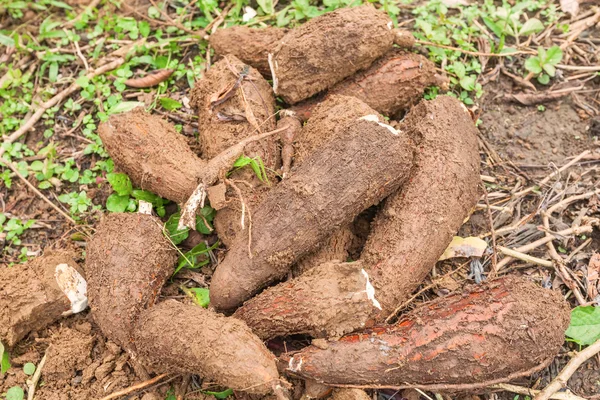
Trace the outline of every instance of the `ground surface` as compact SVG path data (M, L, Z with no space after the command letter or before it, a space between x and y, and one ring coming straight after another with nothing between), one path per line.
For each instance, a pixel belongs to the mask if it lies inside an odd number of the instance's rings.
M188 105L187 92L211 61L206 55L206 43L197 36L198 31L222 24L241 24L245 0L230 4L205 1L148 3L144 1L127 2L119 10L110 2L91 2L86 0L69 2L41 1L38 7L9 0L0 0L0 44L0 59L1 131L5 158L41 193L35 193L5 164L0 163L0 263L3 268L15 267L49 248L72 248L85 257L85 240L106 208L135 210L137 200L134 195L117 196L118 189L107 181L112 168L96 134L96 125L110 113L124 111L138 102L175 122L193 148L197 148L197 119ZM488 196L481 199L478 209L461 229L461 236L480 236L513 249L543 237L541 211L573 195L589 193L598 188L598 136L600 130L598 77L592 66L600 65L598 19L564 46L562 63L574 68L561 69L548 85L541 85L525 66L526 59L536 52L537 46L562 45L583 21L599 13L584 3L577 17L561 14L557 2L515 1L532 8L528 16L542 19L544 30L520 38L518 48L526 53L509 59L480 56L469 57L459 51L439 50L431 55L453 80L450 91L464 100L480 120L482 169ZM128 387L140 381L128 363L128 355L102 335L87 311L30 335L10 351L11 368L0 376L0 395L15 386L26 387L25 363L38 364L46 353L42 382L36 393L38 399L98 399L115 390ZM441 2L434 2L426 8L383 1L376 6L385 7L404 26L413 29L422 40L484 53L492 51L475 39L497 36L488 25L476 29L466 22L470 11L440 10ZM587 305L599 300L591 289L589 258L600 246L598 231L551 242L568 269L568 275L522 261L505 266L499 273L522 274L567 294L573 308L579 304L573 295L573 284ZM47 100L85 73L87 66L98 67L123 55L117 52L146 36L150 44L105 74L85 82L71 95L52 105L32 130L8 143L10 135L39 108L35 105ZM448 293L481 276L472 263L461 259L440 262L413 300L405 308ZM550 217L548 229L554 233L599 217L597 194L569 203ZM277 5L272 16L262 11L250 24L295 25L325 9L323 4L296 1ZM597 356L582 366L569 382L569 389L586 398L600 398L600 360ZM204 287L212 271L211 263L184 270L163 289L162 297L190 300L179 286ZM524 92L523 86L535 85L539 93L549 94L554 84L580 82L580 88L555 100L526 105L509 97ZM542 389L564 366L574 346L567 344L551 366L537 375L514 383L531 388ZM175 399L183 379L176 375L135 394L130 399ZM127 78L143 76L145 71L168 67L175 69L173 76L153 89L126 88L123 83ZM213 398L202 391L225 391L193 376L185 399ZM591 150L573 166L525 195L514 194L538 182L586 150ZM484 393L448 394L443 398L512 398L516 395L495 390ZM373 209L357 218L354 230L364 241ZM381 399L419 398L419 393L383 390L376 394ZM180 246L187 251L205 239L212 245L216 237L192 234ZM481 259L485 275L493 275L493 260L503 256L494 250ZM305 337L292 342L272 341L269 346L275 351L306 344ZM553 259L544 245L530 253L544 259ZM485 16L498 17L492 2L484 2ZM172 203L164 208L167 216L177 211ZM325 2L329 7L346 5L346 1ZM62 28L55 21L76 20ZM517 78L499 72L499 64Z

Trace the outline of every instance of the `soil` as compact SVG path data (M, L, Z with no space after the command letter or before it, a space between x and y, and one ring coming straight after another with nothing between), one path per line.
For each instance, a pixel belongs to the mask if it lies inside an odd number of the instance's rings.
M268 61L268 54L273 52L274 49L289 30L285 28L268 27L262 28L252 28L244 26L236 26L223 29L218 29L210 35L209 42L214 49L216 54L220 56L230 54L235 56L243 62L255 68L265 77L270 77L271 73Z
M328 88L359 70L369 67L373 61L385 54L392 46L394 38L391 21L385 13L377 10L370 5L340 9L315 18L286 34L272 54L272 70L275 93L280 96L289 104L294 104ZM325 40L328 38L335 38L335 40Z
M578 113L570 100L564 100L547 104L543 112L534 107L521 106L501 99L493 99L493 92L503 90L503 86L498 84L489 86L490 93L482 108L480 131L502 159L509 160L521 168L546 168L550 162L562 164L567 157L571 157L596 146L597 142L591 134L590 129L592 121L583 114Z
M328 341L318 346L307 347L289 359L288 370L297 375L333 385L402 386L417 382L421 385L487 384L491 381L505 381L518 374L530 375L533 368L539 368L540 363L549 363L561 348L570 318L569 308L560 293L545 289L530 281L513 276L466 288L464 292L437 299L418 308L407 314L392 327L386 325L343 337L338 341Z
M408 141L402 133L395 134L373 121L360 120L349 123L343 134L321 147L320 152L310 156L299 166L292 169L290 176L271 191L253 214L252 240L250 246L252 254L248 253L248 233L238 237L225 258L216 269L211 286L211 302L217 309L230 309L236 307L267 284L283 278L290 270L291 265L302 256L312 251L339 226L349 222L363 210L378 202L396 189L406 178L411 165L412 151ZM331 160L337 160L337 164L332 165Z

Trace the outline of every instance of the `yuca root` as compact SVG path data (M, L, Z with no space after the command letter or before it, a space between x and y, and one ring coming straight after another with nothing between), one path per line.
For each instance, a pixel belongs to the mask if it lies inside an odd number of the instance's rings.
M93 237L88 243L86 270L88 277L88 290L90 306L95 320L107 338L135 353L135 348L132 338L132 329L141 311L154 305L165 282L172 272L177 256L177 252L162 233L163 223L157 218L147 214L114 213L104 216Z
M163 371L176 371L201 374L206 378L236 389L263 394L269 392L279 378L274 358L244 323L238 320L217 315L197 306L188 306L172 301L154 305L166 280L172 273L178 253L163 235L161 221L153 216L141 214L110 214L104 218L88 246L87 267L90 303L94 318L105 336L123 347L139 361L139 355L155 369Z
M361 256L366 265L378 298L383 309L378 318L383 321L400 303L406 301L431 270L479 199L479 155L476 129L468 112L459 100L446 96L438 96L435 100L422 102L411 110L401 127L417 144L414 165L408 184L387 199L372 225L370 234Z
M148 190L170 200L181 203L187 200L194 190L206 167L206 162L197 157L191 150L182 136L176 132L173 126L158 116L151 115L139 108L128 113L111 116L108 121L100 124L98 131L104 145L118 169L124 172L129 176L136 187Z
M291 108L301 120L309 119L316 105L320 103L325 98L338 95L351 96L361 100L381 114L392 117L397 117L421 100L424 92L427 87L435 85L447 90L448 80L436 74L434 64L425 57L417 54L408 53L398 49L392 49L382 57L375 61L370 67L347 78L327 90L326 94L309 99L295 105Z
M486 284L468 287L465 291L424 304L406 315L394 326L382 325L365 331L344 336L338 341L329 341L324 345L308 347L290 357L284 357L289 373L331 385L343 385L369 387L404 387L412 385L428 385L447 386L450 390L452 385L471 384L484 386L491 382L502 382L523 375L528 375L539 365L543 366L558 353L564 340L564 331L569 323L569 307L559 293L544 289L522 278L507 277Z
M396 306L408 298L431 270L478 199L479 169L479 158L475 127L460 102L450 97L440 96L436 100L423 102L411 110L399 130L405 132L416 142L415 163L411 171L411 178L403 187L386 199L372 226L370 235L361 256L361 267L352 269L342 264L329 264L318 266L308 274L266 290L242 306L235 314L261 335L272 337L269 332L283 336L302 332L318 337L334 336L367 326L390 315ZM369 277L374 290L372 297L381 308L365 295L357 296L357 289L344 283L353 278L357 282L365 279L364 274ZM322 281L328 289L318 294L312 293L319 290ZM302 132L307 132L310 122ZM292 303L295 307L284 307Z
M278 381L279 377L274 357L244 323L236 319L222 316L198 306L182 304L174 300L168 300L145 311L141 314L134 331L134 339L142 360L154 370L197 374L218 384L237 390L246 391L250 393L265 394L269 393Z
M216 54L221 56L230 54L235 56L245 63L257 69L263 76L270 77L271 74L268 62L268 54L272 52L279 42L289 30L285 28L268 27L264 28L252 28L245 26L236 26L223 29L218 29L210 35L209 42L214 49Z
M227 55L212 66L191 92L191 103L197 110L199 118L199 138L203 159L212 160L222 152L244 139L259 133L275 130L275 100L271 87L258 71L243 63L233 55ZM277 180L275 172L280 166L280 152L276 137L272 136L249 144L243 150L244 155L251 158L259 157L266 170L266 181L261 181L250 167L233 172L229 178L233 181L240 180L247 183L238 186L242 196L247 203L243 206L251 209L260 202L271 185ZM229 245L241 227L241 199L234 189L229 188L225 197L228 205L219 210L214 222L216 232L225 244ZM232 169L234 160L227 167Z
M266 285L285 276L294 262L317 247L336 227L349 222L361 211L378 202L399 187L405 180L412 163L412 149L404 134L391 132L388 128L372 121L357 120L349 123L341 134L321 147L320 151L310 156L297 168L293 168L289 179L283 181L269 192L266 198L253 212L252 257L248 255L247 234L237 236L229 252L212 277L211 298L213 305L218 309L233 309Z
M74 260L75 254L67 251L48 251L43 255L24 265L16 266L12 268L0 268L0 341L7 347L13 346L31 332L42 329L61 318L63 314L71 309L71 303L57 283L55 276L57 265L65 264L81 273L82 271Z
M386 14L370 5L340 9L315 18L286 34L270 56L269 63L272 71L274 91L289 104L294 104L330 87L359 70L366 68L375 60L392 47L394 36L392 29L392 22Z

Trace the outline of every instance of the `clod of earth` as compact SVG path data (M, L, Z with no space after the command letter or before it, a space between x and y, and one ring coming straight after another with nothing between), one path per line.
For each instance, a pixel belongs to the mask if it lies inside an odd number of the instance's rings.
M395 193L386 199L373 224L359 263L337 263L321 265L293 280L268 289L244 304L235 315L245 321L262 338L302 333L318 337L338 336L369 325L377 320L381 321L391 314L395 307L407 299L431 270L478 199L479 171L479 158L476 129L468 113L457 99L445 96L440 96L432 101L424 101L410 111L404 122L399 125L399 131L404 132L414 141L416 152L410 180ZM344 101L335 101L332 110L343 106ZM317 108L314 119L320 121L321 109ZM310 120L302 134L310 132ZM372 297L368 297L368 290L372 290Z
M272 27L260 28L252 28L245 26L235 26L223 29L218 29L209 37L209 43L214 48L216 55L225 55L230 54L235 56L245 63L257 69L263 76L270 77L271 74L268 62L268 54L273 52L278 43L290 29Z
M289 104L294 104L324 90L360 70L369 67L371 63L384 54L392 47L395 35L392 29L392 22L385 12L376 10L371 4L357 7L340 9L315 18L286 34L281 40L269 58L273 80L274 92Z
M522 278L507 277L486 284L468 287L465 291L426 303L407 314L394 325L380 325L367 330L342 337L339 341L329 341L324 345L307 347L295 354L282 357L290 373L327 384L372 387L406 387L412 385L450 390L459 385L471 384L475 388L528 375L545 367L556 356L564 340L564 332L569 324L569 308L560 293L545 289Z
M292 169L289 179L284 180L268 193L265 199L254 211L250 247L248 232L237 236L227 255L217 268L211 282L211 299L214 306L221 310L235 308L266 285L284 277L289 272L291 265L302 256L312 251L339 226L349 222L361 211L378 202L397 189L407 178L412 162L412 148L405 135L380 122L359 119L348 122L342 133L326 144L317 152L309 156L300 166Z
M63 314L71 309L72 304L56 281L56 266L66 265L82 273L82 271L74 260L75 254L67 251L48 251L43 255L24 265L0 269L0 341L8 347L12 347L30 332L40 330L61 318Z
M154 368L201 374L206 377L227 386L256 393L265 393L271 391L278 378L275 360L262 343L242 321L217 315L198 306L187 306L171 300L154 306L160 290L173 271L177 252L163 234L161 221L153 216L141 214L110 214L104 218L88 246L87 265L90 302L95 320L106 337L116 342L129 351L136 359L139 354Z

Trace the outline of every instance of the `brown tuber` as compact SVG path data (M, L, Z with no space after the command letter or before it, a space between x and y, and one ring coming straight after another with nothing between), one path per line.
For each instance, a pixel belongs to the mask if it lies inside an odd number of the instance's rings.
M134 336L138 351L144 362L150 364L155 371L198 374L221 385L250 393L267 394L277 385L279 378L275 358L244 323L234 318L222 316L198 306L182 304L174 300L167 300L142 313L137 324Z
M43 255L24 265L0 269L0 342L10 348L31 332L42 329L61 318L63 314L71 309L71 303L58 284L55 276L58 265L65 264L81 273L82 272L74 260L74 254L66 251L48 251Z
M292 264L304 255L314 250L338 227L351 221L358 213L381 200L400 186L406 178L412 162L412 149L406 137L389 126L376 121L378 117L371 114L370 119L349 121L341 133L303 161L301 165L292 169L290 177L273 188L253 213L252 237L249 244L248 231L236 238L224 260L218 266L212 278L211 297L214 306L219 309L231 309L238 306L266 285L282 278L289 272Z
M264 76L270 77L271 74L268 62L268 54L272 52L277 45L280 39L284 37L289 30L284 28L271 27L259 28L252 28L245 26L235 26L222 29L218 29L210 35L209 42L214 49L216 54L223 56L229 54L236 56L243 62L255 68Z
M339 341L329 341L322 345L308 347L288 358L288 371L295 375L333 386L388 387L400 388L414 386L436 390L466 390L506 381L531 374L547 366L561 348L570 317L569 307L560 294L543 288L522 278L508 277L481 285L469 287L464 291L424 304L407 314L393 326L383 325L342 337Z
M424 101L410 111L404 122L399 125L399 130L406 133L415 143L416 154L409 181L395 193L386 199L373 224L359 263L347 264L334 263L317 266L310 273L268 289L243 305L236 314L263 338L301 333L319 337L337 336L366 326L389 316L399 304L408 298L431 270L478 199L479 171L479 158L476 129L467 111L458 100L444 95L432 101ZM366 296L367 278L373 291L371 299ZM317 120L321 112L317 109Z
M217 315L198 306L184 305L172 300L154 306L162 287L174 268L177 252L163 234L161 221L151 215L137 214L109 214L104 218L88 246L87 267L90 303L94 318L106 337L124 347L138 360L148 363L153 369L197 373L226 386L255 393L267 393L276 386L278 375L274 358L259 340L242 321Z
M371 63L384 54L392 47L395 35L392 29L392 22L386 14L370 5L364 5L359 7L339 9L313 19L286 34L281 40L269 58L273 81L273 88L276 94L281 97L289 104L294 104L328 88L345 78L362 69L369 67Z

